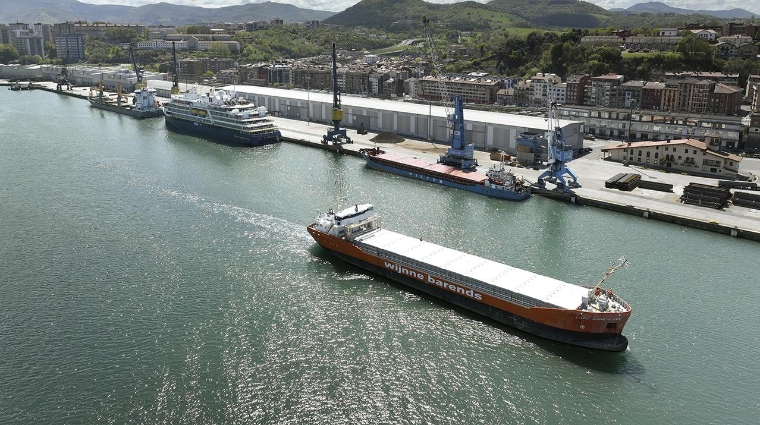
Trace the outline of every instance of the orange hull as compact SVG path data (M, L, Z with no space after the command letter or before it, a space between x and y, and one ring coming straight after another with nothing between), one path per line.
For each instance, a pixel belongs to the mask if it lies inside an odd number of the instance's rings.
M436 276L431 276L421 271L413 270L405 266L405 271L412 271L401 278L417 280L419 284L433 286L436 291L444 290L452 293L454 297L467 298L466 304L474 303L495 308L521 319L525 319L540 326L576 334L591 336L618 338L624 340L627 347L627 341L621 334L626 322L630 316L631 310L623 312L606 312L602 313L559 308L527 307L474 290L460 283L447 281ZM319 231L309 225L308 231L319 245L342 256L356 260L361 263L374 266L376 270L384 270L392 279L394 274L398 274L391 261L369 254L345 239L338 238ZM610 351L623 351L617 348Z

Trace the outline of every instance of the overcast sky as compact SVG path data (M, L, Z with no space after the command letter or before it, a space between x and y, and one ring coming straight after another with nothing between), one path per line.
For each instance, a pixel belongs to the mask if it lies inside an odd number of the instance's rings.
M760 2L743 0L664 0L663 2L673 7L695 10L701 9L708 10L725 10L735 8L739 8L760 14ZM99 4L114 4L130 6L137 6L154 3L162 2L191 6L210 7L208 8L236 5L247 3L261 3L265 0L78 0L84 3ZM359 0L274 0L272 2L293 4L301 8L340 12L359 2ZM626 8L634 4L647 2L652 0L588 0L590 2L607 9L614 8ZM454 3L462 0L425 0L431 3ZM474 0L486 4L489 0Z

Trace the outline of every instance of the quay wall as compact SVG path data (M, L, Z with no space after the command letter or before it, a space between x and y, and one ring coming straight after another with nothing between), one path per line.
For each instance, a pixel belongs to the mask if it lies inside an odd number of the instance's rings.
M740 238L760 242L760 232L753 230L740 228L723 224L716 220L711 220L707 221L659 211L653 211L647 208L638 207L631 205L625 205L613 202L581 196L574 194L564 193L551 190L533 188L532 193L553 199L581 205L590 206L641 217L647 219L651 219L685 226Z

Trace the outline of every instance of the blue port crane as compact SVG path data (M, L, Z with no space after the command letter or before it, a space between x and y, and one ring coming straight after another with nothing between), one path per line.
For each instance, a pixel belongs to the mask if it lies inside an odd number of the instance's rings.
M573 159L573 151L566 143L562 130L559 124L559 120L556 116L557 103L551 99L549 103L548 113L547 154L548 155L547 162L549 168L540 175L537 180L537 185L544 188L546 180L556 184L558 188L566 192L572 187L580 187L577 181L575 174L568 168L566 164ZM565 175L569 176L572 180L568 181L565 179Z
M478 162L474 157L474 144L465 142L465 130L463 114L463 103L461 97L457 95L453 96L454 104L452 111L451 101L452 97L443 78L442 70L437 55L431 27L429 19L425 16L422 17L425 33L426 42L428 46L430 60L435 70L438 87L447 117L447 127L449 134L450 147L447 150L446 154L440 156L438 162L442 164L453 166L465 170L473 170L478 166Z

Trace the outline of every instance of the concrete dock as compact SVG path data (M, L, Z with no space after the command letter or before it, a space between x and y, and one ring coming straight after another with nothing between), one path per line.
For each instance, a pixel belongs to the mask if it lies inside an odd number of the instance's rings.
M760 241L760 210L736 206L720 210L681 203L680 198L684 187L691 183L717 185L718 179L695 176L636 166L628 166L602 159L601 148L607 143L599 141L586 141L585 147L593 148L591 152L570 162L569 166L578 177L581 186L568 193L552 190L554 186L549 182L545 190L533 190L534 194L566 202L596 207L637 216L643 219L652 219L752 240ZM354 142L339 147L321 144L322 137L330 127L323 123L307 123L302 121L279 118L274 118L287 141L357 156L360 148L380 147L385 150L410 154L435 161L449 146L418 140L407 140L394 144L376 144L370 140L378 134L370 132L362 136L352 129L347 132ZM605 181L618 173L640 173L644 180L673 184L673 193L636 188L629 192L606 188ZM743 158L740 171L760 175L760 159ZM544 169L514 168L512 172L534 183ZM479 151L475 153L483 173L494 163L488 152Z
M568 165L578 177L581 186L567 193L554 190L550 182L544 190L533 190L534 194L576 204L596 207L637 216L641 219L653 219L760 242L760 210L733 205L721 210L680 203L680 198L685 187L691 182L717 186L718 179L666 172L662 170L620 164L602 159L601 149L607 142L585 140L584 146L592 149L590 153L572 160ZM407 139L400 143L388 144L376 144L370 140L378 133L359 134L353 129L347 130L354 143L338 147L322 144L322 137L330 126L325 123L308 122L274 117L286 141L357 156L360 148L379 147L387 151L407 153L434 161L448 146L420 140ZM673 185L673 192L660 192L646 189L636 188L629 192L604 187L605 181L618 173L638 173L646 180ZM751 173L760 177L760 159L744 158L739 169L744 174ZM537 178L544 170L513 167L513 172L531 182L535 182ZM478 151L476 157L484 173L493 162L488 152ZM58 93L85 99L89 93L89 88L76 87ZM52 82L39 83L42 90L56 92L56 84ZM0 81L0 85L9 85L4 81Z

